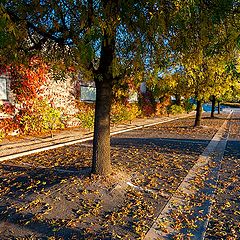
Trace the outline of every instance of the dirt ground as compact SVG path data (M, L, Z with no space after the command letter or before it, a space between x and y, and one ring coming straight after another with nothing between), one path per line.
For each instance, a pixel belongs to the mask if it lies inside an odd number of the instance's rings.
M201 128L193 128L194 118L183 119L117 135L111 139L111 153L114 170L114 174L108 177L90 176L91 155L92 157L91 143L79 144L49 151L4 162L0 165L0 235L2 240L9 239L142 239L147 231L151 226L157 214L164 206L196 161L213 136L222 124L227 115L220 115L215 119L204 117ZM234 170L238 165L239 155L237 155L234 164L228 162ZM231 158L233 153L229 144L229 155L226 159ZM236 215L239 221L239 209ZM224 169L230 166L223 164ZM240 154L235 146L236 154ZM207 234L211 236L211 228ZM210 225L215 225L214 220Z

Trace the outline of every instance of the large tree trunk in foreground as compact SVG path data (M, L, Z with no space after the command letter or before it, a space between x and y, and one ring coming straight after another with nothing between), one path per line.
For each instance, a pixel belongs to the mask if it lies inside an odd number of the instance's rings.
M103 36L99 68L94 75L94 78L96 86L96 94L95 117L94 128L93 151L92 168L92 172L101 175L105 175L110 174L112 170L111 166L110 151L110 115L112 95L113 73L113 64L115 44L115 32L111 33L104 32L104 38Z
M212 101L211 114L211 118L214 118L214 114L216 101L216 98L213 94L212 98L211 103Z
M218 114L220 114L220 101L216 102L218 103Z
M96 96L95 119L94 130L93 153L92 172L97 174L104 175L111 173L110 146L110 120L111 98L112 92L110 83L106 81L97 81L96 84L97 93Z
M202 100L197 100L197 103L196 114L194 127L197 127L201 125L202 111Z

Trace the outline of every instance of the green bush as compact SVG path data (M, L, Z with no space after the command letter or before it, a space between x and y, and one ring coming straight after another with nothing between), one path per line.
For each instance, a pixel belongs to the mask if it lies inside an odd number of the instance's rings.
M184 112L184 108L181 106L177 105L173 104L175 105L171 105L169 109L169 113L174 114L180 114Z
M132 122L131 121L137 117L140 113L138 106L135 104L126 104L126 105L118 103L114 103L112 106L111 113L111 123L115 124L124 122L128 121ZM94 126L94 119L95 115L94 106L89 104L79 103L78 105L79 109L79 113L75 116L79 119L80 119L81 125L83 128L92 129Z
M94 109L88 108L89 109L85 109L79 110L81 111L77 114L77 118L79 118L81 123L82 128L93 129L94 125L94 117L95 113Z
M44 132L52 130L64 128L64 125L61 118L61 112L57 109L53 108L47 101L43 100L35 99L32 104L31 106L28 106L22 109L20 113L21 115L20 121L21 125L21 127L24 133L39 132Z
M196 105L190 102L189 101L188 99L186 102L185 100L184 107L186 112L188 113L196 109Z

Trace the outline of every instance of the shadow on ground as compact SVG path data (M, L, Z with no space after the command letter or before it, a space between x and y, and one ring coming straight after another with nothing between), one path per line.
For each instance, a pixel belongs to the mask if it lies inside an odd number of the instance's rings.
M79 228L70 226L65 222L59 222L55 218L56 226L45 220L38 220L30 221L35 217L30 208L26 210L26 215L19 211L19 205L23 206L31 201L31 196L48 191L48 189L56 189L56 191L60 188L63 181L71 179L72 177L87 178L90 174L90 168L86 167L77 168L74 164L64 167L64 159L62 159L63 164L62 167L56 167L44 168L40 167L15 165L5 162L0 165L1 198L0 205L0 232L2 240L9 239L17 239L15 236L36 237L32 239L47 239L53 236L64 239L115 239L111 236L111 232L105 233L101 236L101 233L97 236L92 233L86 233L84 228ZM131 158L126 158L129 154L128 149L142 149L137 153L133 153L135 157L132 161L136 161L137 165L141 166L142 170L152 170L148 176L157 172L161 173L162 165L157 168L151 163L157 164L155 160L158 156L153 153L169 154L170 157L174 152L179 156L184 156L184 164L188 164L189 169L194 162L192 159L186 159L186 155L190 157L199 155L209 142L208 140L194 139L160 138L146 138L140 137L130 138L122 136L123 138L117 137L111 138L112 153L113 163L121 162L124 166L125 162L130 162L128 166L133 171L140 171L137 167L135 170L134 162L131 162ZM137 163L143 163L142 157L146 156L150 160L143 167ZM48 153L46 161L51 161L51 157ZM79 145L68 147L69 148L79 148ZM179 174L183 175L183 171L179 168ZM65 152L64 147L58 152ZM31 162L31 156L29 156L28 161ZM78 151L83 151L83 147ZM117 152L118 156L113 155ZM61 225L60 229L57 224ZM147 185L143 182L143 186ZM35 154L34 159L37 159ZM166 174L166 179L169 177ZM174 174L178 174L176 171Z
M209 142L209 140L195 139L190 139L170 138L115 138L111 139L111 145L112 147L123 148L148 148L153 149L157 146L161 152L162 153L170 153L175 152L182 153L187 154L185 153L189 152L189 154L199 154L199 150L202 150L204 146L205 148Z
M61 229L56 235L56 227L46 221L31 221L35 215L30 212L24 214L20 213L19 206L27 205L31 200L31 196L35 194L46 192L52 187L60 185L62 181L65 181L70 178L76 176L83 178L89 177L91 169L87 168L76 169L75 171L69 171L69 166L65 169L64 167L60 169L58 168L44 168L20 166L15 166L4 163L0 165L3 173L0 177L1 187L0 214L0 229L1 239L23 239L21 238L8 237L12 235L28 237L33 236L38 237L35 239L47 239L51 236L64 237L64 239L70 239L72 238L79 239L83 236L83 232L79 229L75 229L62 225ZM75 169L73 165L71 169ZM41 211L45 211L44 207ZM40 238L41 235L45 236ZM56 189L58 190L62 187L61 187ZM16 207L13 205L19 205Z

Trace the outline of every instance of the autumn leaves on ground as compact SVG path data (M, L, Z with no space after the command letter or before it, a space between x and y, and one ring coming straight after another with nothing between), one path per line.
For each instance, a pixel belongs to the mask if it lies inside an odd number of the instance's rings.
M44 152L34 155L24 157L1 163L0 174L1 179L0 192L1 196L0 205L0 227L1 239L143 239L156 217L192 167L211 139L224 122L226 115L222 114L212 120L207 115L203 118L202 127L193 128L194 118L183 119L117 135L111 139L111 150L114 172L110 177L101 177L90 175L90 169L92 152L91 143L81 144ZM239 116L235 115L230 122L230 138L223 161L219 185L216 190L217 193L206 236L207 239L239 239L240 210L239 205L239 135L240 130ZM185 221L184 216L178 216L178 228ZM178 239L188 239L185 235Z

